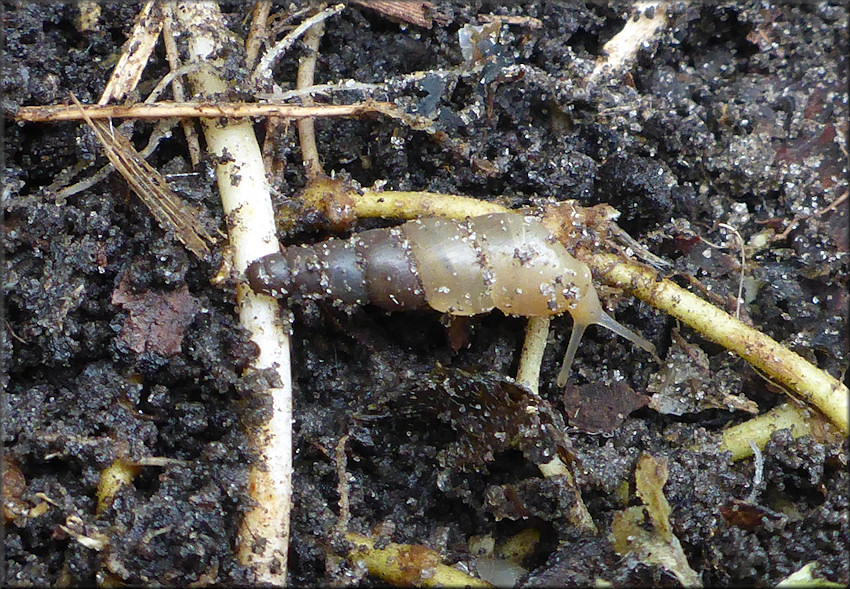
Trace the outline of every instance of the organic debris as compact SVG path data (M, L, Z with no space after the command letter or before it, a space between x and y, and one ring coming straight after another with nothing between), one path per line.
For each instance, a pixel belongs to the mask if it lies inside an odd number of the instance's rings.
M653 394L648 406L662 414L679 415L697 412L708 409L724 409L730 411L744 411L751 414L758 414L758 407L755 402L739 394L742 384L742 379L736 372L729 368L714 370L710 367L707 354L698 346L687 341L675 328L673 333L673 341L661 370L654 374L646 390Z
M578 386L571 384L566 385L563 397L564 407L570 425L584 432L593 434L611 432L618 428L631 413L651 402L649 396L635 391L623 381L618 381L612 384L598 382Z
M184 330L193 320L199 308L197 301L190 293L186 285L169 292L147 291L141 294L133 293L125 276L111 297L112 304L123 307L128 313L123 323L119 340L130 349L137 353L149 352L163 356L171 356L181 353Z
M690 567L679 540L673 533L670 520L671 508L663 492L663 487L667 480L667 461L645 453L640 457L635 471L636 493L645 505L628 508L615 514L612 526L614 549L622 556L631 553L644 562L664 568L676 576L682 585L689 587L703 587L702 582L698 574Z

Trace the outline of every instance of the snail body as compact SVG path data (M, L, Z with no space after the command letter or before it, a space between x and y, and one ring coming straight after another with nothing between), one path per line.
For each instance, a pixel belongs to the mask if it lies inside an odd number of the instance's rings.
M425 218L407 222L399 227L364 231L345 240L333 239L311 245L291 246L278 253L265 256L250 264L245 274L253 291L281 297L334 299L344 304L373 304L389 310L402 310L428 307L453 315L476 315L496 308L507 314L542 317L570 312L575 322L557 383L564 386L584 329L591 324L601 325L654 354L654 346L613 319L602 310L587 266L575 258L550 234L536 217L513 213L495 213L461 220Z

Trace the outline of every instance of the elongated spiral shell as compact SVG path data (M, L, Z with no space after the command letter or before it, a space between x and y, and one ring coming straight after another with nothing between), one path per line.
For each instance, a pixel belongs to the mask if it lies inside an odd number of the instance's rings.
M390 310L414 309L427 306L452 315L476 315L496 308L508 314L527 316L550 316L570 312L574 320L574 327L558 383L564 384L583 331L590 324L602 325L654 353L654 346L618 323L602 310L587 266L573 257L544 227L536 217L512 213L496 213L459 221L439 218L427 218L408 222L396 228L364 231L346 240L334 239L311 245L293 246L255 261L247 269L248 280L253 290L279 297L323 298L336 300L344 304L374 304Z

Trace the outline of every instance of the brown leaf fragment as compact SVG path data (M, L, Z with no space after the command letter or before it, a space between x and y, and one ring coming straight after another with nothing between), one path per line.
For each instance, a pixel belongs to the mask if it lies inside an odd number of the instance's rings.
M186 284L176 290L168 292L147 291L141 294L136 294L130 291L125 279L113 293L111 301L113 305L118 305L128 311L128 316L124 321L119 339L132 350L140 354L146 351L167 357L181 353L184 330L192 321L198 310L197 300L190 295Z
M508 378L496 373L486 372L471 374L460 370L437 367L431 374L412 385L411 390L405 393L404 401L437 416L440 421L449 423L458 435L456 440L440 451L439 458L441 463L453 469L474 470L494 460L496 454L510 448L520 449L533 464L546 464L555 457L567 453L567 442L563 417L547 401Z
M387 17L429 29L433 27L433 20L442 25L448 24L449 20L447 16L435 10L433 3L421 0L353 0L353 3L378 12Z
M663 487L668 478L667 460L663 457L657 458L645 452L640 458L635 469L636 493L646 506L647 511L655 529L665 541L669 541L672 537L669 519L671 508L663 493Z
M206 230L202 222L199 212L182 201L178 195L172 191L165 180L135 149L128 139L106 122L93 120L84 113L85 120L93 130L111 163L124 177L164 230L172 232L188 249L201 259L209 257L210 251L205 241L213 241L212 237ZM71 99L82 109L81 105L72 94Z
M446 327L447 338L450 346L455 353L469 346L470 342L470 322L468 317L462 316L449 316L448 324Z
M2 478L3 500L2 508L4 525L10 523L23 513L27 512L27 507L22 497L26 489L27 484L25 478L17 464L11 456L4 454L2 458Z
M630 413L649 404L650 396L636 392L623 381L619 381L612 384L594 383L578 386L568 384L564 392L563 401L570 426L587 433L595 434L616 431Z
M731 273L740 271L740 260L733 254L731 255L716 248L704 242L700 241L693 246L689 252L689 259L696 267L705 271L707 275L717 278L725 276Z
M779 11L775 10L766 10L762 12L764 18L764 22L757 26L747 34L746 39L751 43L758 46L760 52L764 52L768 51L777 46L776 39L776 20Z

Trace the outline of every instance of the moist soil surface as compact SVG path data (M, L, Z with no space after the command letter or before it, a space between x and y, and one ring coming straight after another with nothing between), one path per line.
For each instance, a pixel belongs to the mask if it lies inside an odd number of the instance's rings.
M734 315L741 277L739 235L747 245L741 317L844 382L848 358L847 10L843 3L672 3L667 25L624 72L589 83L603 47L630 19L630 5L617 2L436 3L431 29L403 23L354 4L327 22L316 69L316 84L351 79L367 84L392 83L374 95L434 121L435 135L387 117L316 120L318 148L326 171L360 186L463 194L516 207L574 198L581 206L608 203L622 213L618 223L648 249L671 263L668 275ZM526 320L495 312L448 325L435 311L391 313L372 306L345 310L331 302L305 301L292 308L292 361L294 368L294 489L288 581L296 585L382 584L345 557L350 548L340 529L437 548L447 563L506 562L480 558L469 539L493 538L497 547L525 529L540 534L534 549L509 570L530 586L677 584L674 574L635 553L617 555L609 536L616 513L642 503L635 495L635 466L643 452L667 463L670 524L690 567L709 585L770 585L814 561L816 576L845 585L850 581L847 446L776 432L757 459L736 461L701 442L788 399L746 363L645 304L602 288L601 296L617 319L655 343L661 357L687 375L670 388L649 355L598 327L585 334L566 391L554 383L572 323L568 315L553 319L537 398L514 384ZM5 336L3 342L4 585L246 583L251 577L234 556L239 521L250 505L246 476L254 454L245 432L262 416L261 382L242 374L257 352L234 314L235 279L214 286L224 249L202 262L163 230L120 175L114 173L72 196L59 190L98 171L107 161L85 123L16 123L19 106L98 101L141 4L103 4L96 18L83 18L90 5L5 3L2 96L5 128L3 180ZM185 201L201 209L209 228L227 230L210 161L193 170L179 124L148 159ZM277 206L288 211L306 181L294 125L279 124L269 139L259 118L256 133L272 147ZM97 510L98 480L116 458L143 465L105 508ZM576 489L563 477L540 474L555 451L567 462L598 534L575 524ZM327 226L298 219L280 229L283 244L315 242L334 234ZM137 88L142 100L169 70L161 40ZM282 89L292 89L304 46L296 43L273 70ZM245 39L251 20L247 5L222 5L230 30ZM339 447L344 449L350 519L340 525ZM362 92L336 92L316 99L329 104L363 101ZM131 139L140 150L157 125L137 121ZM371 220L348 230L392 225L392 220ZM274 6L282 18L300 7Z

